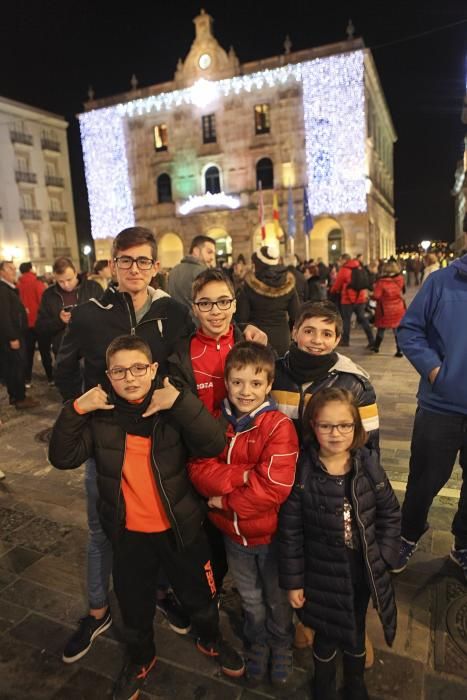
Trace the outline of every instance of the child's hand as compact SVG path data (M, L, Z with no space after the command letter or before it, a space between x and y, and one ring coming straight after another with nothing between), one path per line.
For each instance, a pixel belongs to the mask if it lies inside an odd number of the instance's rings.
M305 602L304 589L294 589L288 591L288 598L290 605L294 608L302 608Z
M110 410L114 408L113 404L108 403L108 396L100 384L88 391L76 400L76 403L81 412L86 413L98 410Z
M220 496L213 496L208 499L208 506L211 508L223 509L222 501L222 497Z
M151 401L148 407L142 417L148 417L162 410L167 410L171 408L180 393L170 382L168 376L163 379L164 388L155 390L152 395Z
M249 323L244 329L243 333L245 340L256 342L263 345L267 345L268 341L268 337L267 334L257 327Z

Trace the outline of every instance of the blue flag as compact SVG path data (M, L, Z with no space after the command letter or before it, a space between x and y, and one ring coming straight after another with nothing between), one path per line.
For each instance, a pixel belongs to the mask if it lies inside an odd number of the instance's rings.
M291 187L289 185L288 200L288 206L287 217L288 227L287 232L289 238L295 238L296 232L296 227L294 209Z
M308 196L307 189L308 188L304 187L304 197L303 201L304 213L304 232L306 236L309 236L311 231L313 227L313 218L309 206L309 201Z

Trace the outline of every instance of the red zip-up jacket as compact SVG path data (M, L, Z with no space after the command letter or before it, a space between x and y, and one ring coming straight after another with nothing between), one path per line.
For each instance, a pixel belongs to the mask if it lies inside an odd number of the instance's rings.
M227 430L227 446L219 457L193 460L188 467L190 477L197 491L205 497L222 496L223 510L215 509L209 511L209 517L214 525L238 543L248 546L270 543L277 529L279 507L287 498L293 486L298 452L298 439L293 423L288 417L276 410L269 410L255 417L247 429L237 433L230 423ZM248 470L248 481L244 483L244 472Z
M19 293L21 301L26 309L28 320L28 325L30 329L35 325L42 296L46 288L44 284L39 280L37 278L36 274L31 271L22 274L18 282Z
M366 303L368 295L367 290L355 290L347 286L351 283L352 269L360 266L360 262L356 259L351 259L346 262L339 270L333 285L330 291L332 294L336 293L340 293L341 297L340 300L342 304L361 304Z

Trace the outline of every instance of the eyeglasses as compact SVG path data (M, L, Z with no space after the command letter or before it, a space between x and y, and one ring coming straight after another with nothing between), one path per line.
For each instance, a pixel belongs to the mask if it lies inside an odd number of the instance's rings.
M220 299L216 301L211 301L203 300L198 302L194 302L194 306L195 304L201 312L209 312L213 309L214 305L220 310L222 311L230 309L234 299L227 299Z
M122 256L114 258L114 261L119 269L131 269L135 262L139 270L150 270L154 263L154 260L150 258L139 256L141 257L135 258L128 256Z
M314 423L314 428L323 434L331 434L335 427L339 433L344 435L352 432L355 427L355 423L341 423L337 424L323 423Z
M106 371L106 374L112 379L117 381L125 379L128 371L130 372L133 377L138 377L145 376L150 365L151 364L143 364L137 363L127 368L123 367L115 367L110 369Z

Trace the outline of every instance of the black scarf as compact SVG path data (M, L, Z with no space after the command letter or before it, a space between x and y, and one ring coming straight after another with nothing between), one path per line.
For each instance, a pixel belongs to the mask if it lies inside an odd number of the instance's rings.
M312 382L325 377L331 368L337 361L337 353L333 352L329 354L316 356L304 351L300 350L295 342L291 343L287 358L289 370L295 380L302 384L308 382Z
M143 419L142 415L146 410L151 400L153 392L157 385L156 379L154 379L149 392L142 402L133 404L118 396L112 389L109 395L110 403L114 403L114 416L116 421L124 431L125 433L144 437L151 437L155 421L158 417L157 413Z

